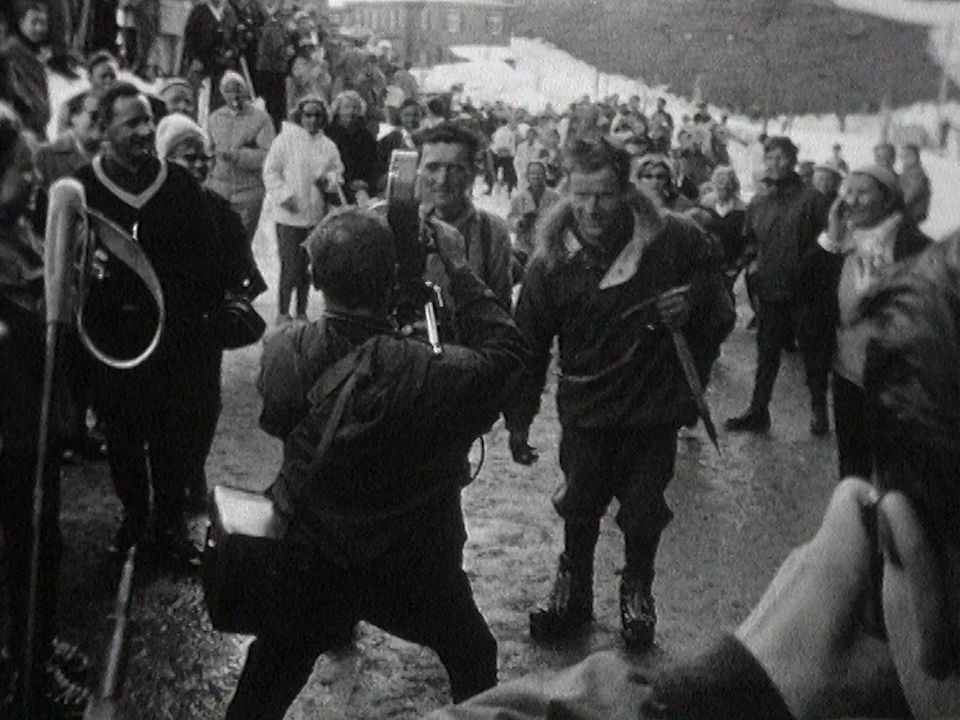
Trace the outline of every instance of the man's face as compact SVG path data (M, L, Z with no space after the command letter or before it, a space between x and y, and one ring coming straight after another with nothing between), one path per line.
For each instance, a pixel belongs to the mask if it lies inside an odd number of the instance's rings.
M178 143L168 152L167 159L172 162L181 166L188 170L201 185L206 179L209 173L211 165L211 160L207 153L202 141L196 138L188 138Z
M112 62L101 62L93 67L90 72L90 80L92 91L97 94L101 93L117 80L117 69Z
M781 148L773 148L764 154L764 163L767 177L772 180L781 180L788 176L793 170L796 162Z
M815 169L812 181L813 187L821 193L828 196L833 196L838 190L840 183L840 177L835 173L829 170L823 169Z
M418 107L410 105L405 107L400 111L399 120L401 127L411 132L419 128L420 120L420 111Z
M39 181L39 177L34 162L32 149L25 140L21 137L13 151L10 164L0 178L0 222L11 223L23 215L30 207L35 197Z
M879 145L874 150L874 157L876 164L892 169L895 163L896 155L895 149L891 146L887 145Z
M527 173L527 180L529 187L533 190L543 190L546 186L546 174L542 165L538 163L533 163L528 166Z
M155 127L149 102L142 94L131 97L119 97L114 102L112 119L104 128L103 136L109 147L112 154L121 162L132 167L139 167L153 155Z
M904 148L901 153L904 166L909 167L918 164L920 160L919 154L915 150Z
M465 206L473 179L474 165L466 147L458 143L427 143L423 148L418 169L421 199L423 204L434 207L443 215L454 216Z
M618 181L613 169L608 166L599 171L593 172L571 172L569 180L569 189L575 218L580 236L587 241L598 245L628 210L625 202L626 190Z
M844 200L848 208L848 220L851 226L857 228L865 228L874 227L889 214L884 206L884 195L877 181L868 175L854 174L848 178L843 192Z
M25 12L20 21L19 26L20 31L24 37L32 43L37 44L41 44L47 39L48 29L48 15L47 11L40 8L31 8Z

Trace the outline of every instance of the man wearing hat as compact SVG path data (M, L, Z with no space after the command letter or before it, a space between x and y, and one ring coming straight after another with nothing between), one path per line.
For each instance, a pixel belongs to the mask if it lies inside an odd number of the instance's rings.
M869 478L873 475L872 447L875 430L871 413L867 409L863 378L863 335L848 327L863 297L900 262L918 253L932 242L906 213L899 178L885 166L871 165L853 171L847 180L841 195L831 206L826 231L819 240L821 247L842 257L837 293L838 327L833 372L834 415L837 437L840 478L852 475Z

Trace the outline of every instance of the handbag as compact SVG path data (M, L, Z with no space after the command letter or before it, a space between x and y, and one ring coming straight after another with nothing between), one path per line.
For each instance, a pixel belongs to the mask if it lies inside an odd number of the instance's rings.
M277 509L272 493L265 494L222 485L214 486L211 498L210 522L204 550L202 578L205 602L213 627L219 631L257 635L277 622L290 576L295 572L296 560L292 543L284 540L288 522L287 517ZM327 369L315 383L314 389L337 393L333 409L316 452L313 466L318 467L331 443L357 381L365 346L360 346Z
M209 325L216 341L222 349L237 349L251 345L259 341L264 335L266 328L266 321L253 307L251 301L242 296L228 293L220 307L209 316Z
M265 629L267 622L275 619L282 585L287 549L282 539L286 522L275 510L272 500L264 494L220 485L213 488L211 499L211 521L208 529L203 558L203 577L204 597L213 628L225 632L256 634Z

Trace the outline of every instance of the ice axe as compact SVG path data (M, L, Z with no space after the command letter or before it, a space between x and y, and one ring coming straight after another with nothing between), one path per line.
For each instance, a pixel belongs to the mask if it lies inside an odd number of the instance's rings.
M100 686L84 711L83 720L113 720L117 717L116 698L117 684L124 643L130 597L135 566L136 545L128 549L123 566L115 600L114 611L111 617L113 621L113 630L107 654Z
M676 329L671 331L672 338L679 361L692 394L699 414L709 437L720 455L722 453L718 441L717 432L704 396L704 391L695 362L686 339L681 330Z

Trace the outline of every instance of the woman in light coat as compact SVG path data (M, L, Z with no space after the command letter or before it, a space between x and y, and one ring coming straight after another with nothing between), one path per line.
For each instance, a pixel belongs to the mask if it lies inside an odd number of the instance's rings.
M280 264L279 299L277 323L288 322L291 299L296 291L296 316L303 320L306 316L309 288L308 258L302 245L312 229L325 215L327 209L324 192L336 192L343 179L344 168L337 145L323 133L328 120L327 107L322 99L314 96L301 99L293 110L289 121L285 121L266 158L263 175L275 219Z

